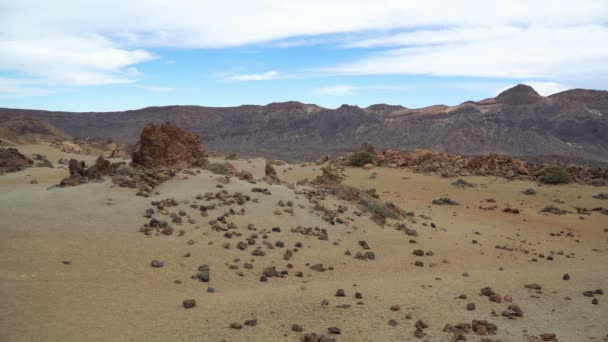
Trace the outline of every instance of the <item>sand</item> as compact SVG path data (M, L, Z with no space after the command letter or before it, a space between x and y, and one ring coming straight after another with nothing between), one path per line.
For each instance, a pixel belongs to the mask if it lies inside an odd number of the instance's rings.
M534 183L486 177L466 177L478 187L459 190L439 175L424 175L398 169L346 169L345 184L377 190L382 201L390 201L415 214L417 223L407 223L419 233L416 244L409 243L411 237L388 226L381 227L365 216L354 216L355 205L328 198L327 206L347 205L349 209L342 217L354 219L347 224L328 225L303 196L282 185L252 184L234 178L223 188L230 192L242 192L260 200L245 203L246 215L229 216L228 220L237 224L244 237L228 239L206 223L229 208L215 209L207 218L187 205L197 202L195 195L218 191L216 177L205 170L196 176L182 174L156 188L161 193L149 198L135 197L135 190L116 187L110 181L46 190L68 174L65 168L32 168L0 177L0 341L299 341L305 332L327 334L327 327L340 327L342 334L332 336L338 341L449 341L452 335L441 331L446 323L455 324L483 318L499 326L494 339L505 341L526 341L545 332L556 333L560 341L600 341L608 335L608 301L598 294L599 305L591 305L591 299L582 295L583 290L608 289L608 218L596 212L580 216L573 207L607 206L608 202L591 198L592 194L608 189L580 185L540 186ZM174 227L185 230L184 236L146 236L137 230L149 220L142 216L152 201L169 197L188 202L170 210L183 209L198 222ZM294 266L288 277L259 282L261 269L269 265L285 270L284 248L267 249L264 257L251 257L252 246L241 252L235 245L250 233L245 227L252 222L259 230L280 227L281 233L269 233L268 241L282 240L288 248L300 241L303 245L290 261ZM494 303L478 294L487 285L498 293L511 295L525 316L512 321L499 315L510 303ZM293 183L320 175L320 166L285 165L277 168L279 178ZM44 145L18 146L24 154L43 153L53 162L62 157L74 157ZM297 225L328 228L329 242L289 231ZM258 179L265 172L263 159L229 161L239 169L248 169ZM367 241L377 259L363 262L343 253L360 251L359 240ZM211 281L207 284L191 278L203 263L211 266ZM294 202L294 214L274 215L279 200ZM432 199L447 196L462 203L458 206L431 206ZM566 215L543 214L538 211L549 204L574 212ZM413 334L418 318L429 323L425 338L417 339ZM231 330L229 323L257 318L257 326ZM306 263L333 266L335 270L318 273L307 268ZM531 251L527 254L496 249L496 244ZM523 287L531 282L542 285L542 295ZM430 250L435 255L419 257L411 254L414 249ZM271 196L250 192L254 186L269 188ZM191 298L198 302L193 309L184 309L181 301ZM520 194L528 186L537 189L535 197ZM164 268L150 268L151 259L163 260ZM522 211L516 215L501 212L507 205ZM252 271L241 266L252 258L256 259ZM338 287L345 290L346 297L333 297ZM291 332L291 324L301 324L303 332ZM475 312L464 309L469 301L477 304ZM560 231L573 233L574 237L549 235ZM471 333L466 337L474 342L482 338ZM415 260L423 260L425 267L414 267ZM396 303L402 308L395 312L388 308ZM304 271L304 278L294 277L295 271ZM363 293L363 299L354 299L355 291ZM568 282L561 279L565 272L572 277ZM468 300L456 299L460 294L467 294ZM390 319L397 320L398 326L389 326ZM376 179L368 179L372 171L377 173ZM228 265L240 265L238 270L229 269ZM76 156L89 162L95 158ZM546 260L553 251L555 261ZM319 304L326 298L330 304L326 306ZM349 309L335 306L350 303ZM479 209L495 205L495 210ZM210 285L216 293L206 292ZM221 247L227 241L232 248Z

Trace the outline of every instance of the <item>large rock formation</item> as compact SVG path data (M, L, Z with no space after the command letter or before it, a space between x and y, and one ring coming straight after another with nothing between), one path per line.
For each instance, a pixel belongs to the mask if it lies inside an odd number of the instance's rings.
M0 148L0 174L8 172L13 172L22 170L26 168L34 165L34 161L20 153L17 149L13 148Z
M207 161L204 155L202 145L199 137L191 133L185 131L173 125L167 123L158 126L153 124L149 124L145 126L141 133L139 142L135 146L132 155L132 160L134 164L143 166L148 168L162 166L181 168L206 165Z

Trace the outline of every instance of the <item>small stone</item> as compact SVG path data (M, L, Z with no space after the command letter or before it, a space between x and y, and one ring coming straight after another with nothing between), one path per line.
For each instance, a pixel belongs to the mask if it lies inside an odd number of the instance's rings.
M152 267L156 268L160 268L164 266L164 263L162 261L156 260L152 260L150 264Z
M291 328L291 331L298 332L302 332L302 326L301 326L298 324L293 324Z
M257 325L257 319L249 319L251 320L246 320L244 323L245 326L248 326L253 327Z
M524 287L530 289L537 290L541 290L542 288L542 286L536 283L531 283L533 284L525 284Z
M591 303L594 305L598 305L599 304L599 300L597 298L593 298Z
M541 341L557 341L556 334L552 333L544 333L538 336L543 340Z
M242 328L242 325L241 324L237 322L234 322L230 324L230 328L238 330Z
M392 326L397 326L398 324L398 322L396 320L392 319L388 321L388 324Z
M196 301L193 299L185 299L182 304L184 308L188 308L187 309L194 307L196 305Z
M341 334L341 329L337 327L330 327L327 329L330 334L339 334L337 335Z
M344 297L345 295L345 291L342 289L338 289L335 294L336 297Z
M391 311L395 311L395 312L400 310L400 305L395 305L397 304L393 305L390 308Z
M468 303L466 307L467 310L472 311L476 309L476 307L474 303Z

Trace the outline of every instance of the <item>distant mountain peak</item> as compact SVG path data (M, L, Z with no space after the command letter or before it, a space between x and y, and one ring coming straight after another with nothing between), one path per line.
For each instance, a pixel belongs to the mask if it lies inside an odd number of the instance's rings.
M539 101L543 98L534 88L528 85L523 84L519 84L502 92L496 98L499 102L503 104L514 105L520 105L531 104L535 103Z

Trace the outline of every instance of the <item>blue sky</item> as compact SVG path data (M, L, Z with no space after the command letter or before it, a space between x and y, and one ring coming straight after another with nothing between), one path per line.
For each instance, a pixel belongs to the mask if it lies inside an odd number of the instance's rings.
M608 2L587 0L557 2L544 0L516 1L410 1L379 0L372 2L359 0L309 1L176 1L168 4L164 1L91 1L85 7L82 1L68 0L47 1L5 0L0 5L0 107L79 111L103 111L135 109L148 106L175 105L229 106L294 100L334 108L346 103L364 106L376 103L400 104L409 107L420 107L435 104L452 104L495 96L498 92L518 83L530 84L544 96L570 88L608 89Z

